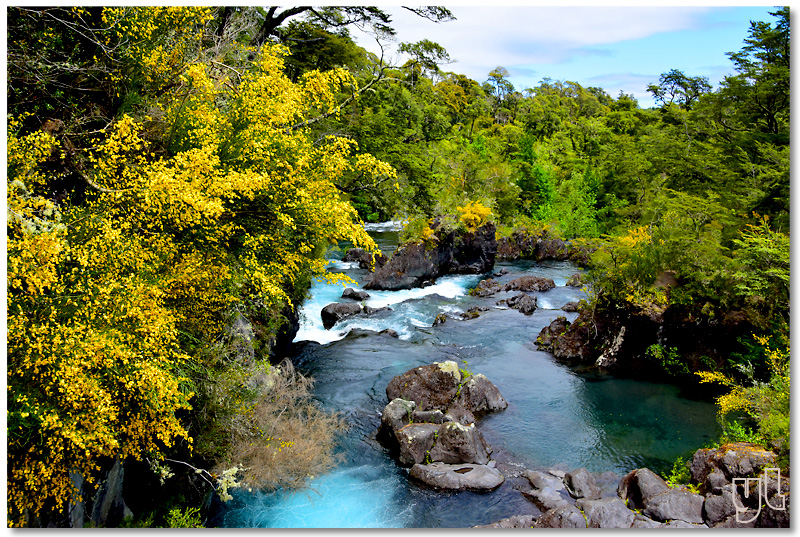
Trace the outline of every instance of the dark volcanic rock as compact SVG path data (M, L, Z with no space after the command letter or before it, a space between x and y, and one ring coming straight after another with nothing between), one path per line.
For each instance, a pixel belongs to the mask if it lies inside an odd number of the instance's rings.
M573 302L569 302L560 308L562 311L569 312L577 312L579 308L580 303L576 301L571 301Z
M604 498L594 500L580 499L576 501L576 506L583 511L589 528L630 528L635 520L635 513L626 507L623 501L618 498Z
M519 515L506 518L490 524L474 526L475 528L490 529L515 529L532 528L537 517L533 515Z
M470 295L481 297L485 297L493 295L501 290L501 286L496 282L492 279L486 279L480 281L475 288L470 291Z
M765 468L774 466L776 459L775 453L755 444L747 443L730 443L715 449L701 449L694 453L690 469L693 483L704 484L708 491L715 492L735 478L752 476L759 473Z
M431 249L425 241L401 245L384 266L376 270L371 279L363 288L368 289L397 290L419 287L425 282L434 280L441 275L450 274L480 274L488 271L493 267L497 248L495 236L495 224L488 223L473 232L437 231L435 245Z
M546 291L556 287L554 282L552 279L533 276L523 276L509 282L502 286L502 291L514 291L535 292Z
M399 454L398 459L400 464L410 466L417 463L425 462L426 456L433 446L436 441L436 437L442 425L427 423L411 423L396 431L396 434L399 446Z
M468 463L481 464L488 464L490 450L479 430L474 424L464 425L454 422L447 422L438 428L438 435L433 446L430 450L430 460L452 464Z
M630 472L621 478L618 487L618 494L621 499L636 508L642 508L649 499L654 496L670 490L669 485L659 476L647 468L641 468Z
M362 311L361 305L356 303L333 303L326 306L322 309L321 314L323 325L326 330L332 327L340 320L357 314Z
M572 505L567 505L554 508L549 510L540 516L533 527L540 528L587 528L586 520L582 512L576 507Z
M704 520L709 526L713 526L736 514L736 505L742 505L741 499L732 484L724 487L720 495L712 495L706 497L703 507L703 516Z
M482 374L476 374L469 377L467 381L462 384L461 389L458 396L453 403L454 406L460 406L475 414L502 410L508 407L508 403L503 397L497 387Z
M527 315L531 315L536 310L538 305L536 297L531 296L525 293L520 293L507 301L508 306L521 312Z
M693 524L703 524L703 508L704 500L703 496L683 490L677 489L671 489L667 491L650 497L645 500L645 506L643 514L655 520L664 521L679 520Z
M571 495L575 498L585 498L590 500L599 499L601 496L601 491L591 473L585 468L581 468L568 472L565 476L564 481Z
M445 323L447 321L447 317L446 315L442 313L443 314L438 314L435 318L432 325L433 327L438 326Z
M536 344L539 349L548 350L552 347L552 343L555 338L566 332L570 324L565 317L559 316L550 323L551 324L541 330L536 340Z
M378 434L386 438L394 437L397 431L398 431L411 422L416 403L412 401L396 398L384 407L381 419L381 427Z
M350 262L358 262L360 268L369 270L378 269L384 265L388 259L386 256L381 253L373 255L362 248L352 248L346 252L343 261ZM373 262L374 258L374 267L372 266Z
M455 361L421 366L394 377L387 386L386 391L389 400L399 398L415 402L419 410L433 410L437 409L445 412L456 395L461 381L461 374Z
M574 273L568 280L565 285L570 287L574 287L578 288L582 286L583 274L581 273Z
M341 298L345 298L354 300L361 301L367 300L370 296L367 292L350 288L346 288L342 294Z

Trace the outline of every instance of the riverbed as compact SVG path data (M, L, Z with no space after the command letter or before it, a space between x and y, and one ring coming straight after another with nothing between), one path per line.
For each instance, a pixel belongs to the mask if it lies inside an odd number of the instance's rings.
M538 514L538 510L518 490L524 481L512 478L524 469L556 468L568 471L582 466L595 472L623 473L645 466L657 471L667 470L677 457L692 452L718 435L714 404L669 384L621 378L559 363L549 353L538 351L534 343L539 331L560 315L571 321L578 315L560 310L565 303L586 298L583 290L564 285L579 268L567 261L496 263L494 270L508 269L508 273L494 279L502 283L527 274L552 278L557 288L535 294L539 307L530 317L496 302L515 294L511 292L480 299L467 294L485 275L444 276L427 288L402 291L370 291L369 307L391 309L369 316L355 316L339 322L330 330L323 329L319 311L326 305L339 300L344 287L315 282L301 313L301 326L294 343L292 361L301 372L315 378L315 396L326 409L340 412L351 426L339 444L346 460L327 475L311 478L309 491L297 493L237 493L216 519L221 526L232 527L315 528L468 527L522 514ZM383 407L388 403L385 388L393 377L420 365L447 360L456 361L461 368L488 376L509 403L508 409L479 419L479 425L503 471L513 477L491 493L433 491L408 480L408 470L399 466L375 439ZM344 272L361 284L368 272L342 260L347 244L330 252L330 270ZM382 250L388 254L397 244L397 232L389 225L367 227ZM459 314L474 306L490 308L475 319L461 320ZM444 312L448 321L433 328L434 318ZM398 337L377 334L384 329L394 330Z

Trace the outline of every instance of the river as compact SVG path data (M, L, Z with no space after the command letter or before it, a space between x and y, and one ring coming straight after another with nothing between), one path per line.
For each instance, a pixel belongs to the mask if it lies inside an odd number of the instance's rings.
M675 458L700 447L718 434L713 403L694 398L675 385L627 379L568 367L533 345L540 330L561 314L572 320L578 315L561 311L560 306L585 296L582 290L564 286L568 278L578 270L571 262L497 262L494 271L507 268L509 273L496 279L502 283L526 274L553 278L557 288L536 294L539 308L530 316L495 304L513 292L480 299L467 295L484 275L443 276L431 287L406 291L370 291L369 306L392 309L369 317L351 317L324 331L319 311L327 304L341 300L342 286L315 282L301 312L301 328L295 340L293 362L298 369L316 380L315 395L325 408L341 412L351 426L340 442L346 461L328 474L313 479L307 492L274 494L238 492L215 518L218 525L228 527L317 528L467 527L490 523L509 516L539 513L516 489L523 480L509 479L492 493L436 492L408 480L408 470L399 466L374 439L383 407L388 403L384 390L391 378L414 367L436 361L453 360L474 373L483 373L497 386L510 405L506 410L485 417L477 422L505 472L517 473L524 468L557 468L567 471L583 466L594 472L624 473L645 466L659 472L670 468ZM397 234L386 224L367 227L384 253L392 252L397 243ZM341 262L344 249L330 252L331 270L342 271L361 283L367 274L354 263ZM457 314L477 305L491 308L472 321L456 319ZM432 322L440 312L452 316L443 324L432 328ZM399 338L376 334L387 327L397 331Z

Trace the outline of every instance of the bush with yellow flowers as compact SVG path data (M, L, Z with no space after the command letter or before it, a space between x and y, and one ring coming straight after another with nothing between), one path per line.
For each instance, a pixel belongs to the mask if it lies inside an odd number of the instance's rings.
M294 84L283 73L284 48L266 45L236 83L211 71L208 63L190 61L166 47L147 48L145 25L158 23L158 13L135 11L137 50L144 70L162 66L152 75L171 84L151 83L160 90L148 101L154 117L121 116L109 129L94 134L93 144L80 155L80 165L65 172L53 172L65 158L63 143L42 131L26 131L17 117L10 120L8 131L8 290L8 524L17 527L49 512L58 512L80 499L69 474L80 473L89 484L96 483L103 461L119 457L159 461L178 444L190 450L194 442L183 416L197 403L196 391L226 365L215 354L214 340L222 333L231 309L256 303L269 312L296 306L296 289L312 275L336 282L344 277L326 272L323 254L329 244L345 239L357 246L376 249L350 204L341 197L334 183L344 175L394 176L391 167L359 151L354 141L333 137L310 141L305 127L322 114L337 114L337 97L343 88L354 92L356 83L347 71L311 72ZM77 203L55 202L50 185L66 178L82 186L83 198ZM296 421L289 443L302 436L301 424L323 420L316 414ZM185 45L191 40L179 32L172 36ZM244 411L264 413L257 404ZM173 23L184 19L169 10Z

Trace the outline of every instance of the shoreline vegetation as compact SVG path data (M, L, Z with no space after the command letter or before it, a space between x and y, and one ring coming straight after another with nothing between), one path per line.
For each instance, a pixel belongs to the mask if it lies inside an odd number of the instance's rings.
M378 8L346 6L319 8L88 7L8 8L7 206L7 421L8 527L202 527L211 503L228 500L235 488L299 488L336 463L335 438L347 423L314 402L312 383L283 359L298 328L298 311L313 279L352 284L345 275L326 271L328 247L344 242L380 257L362 222L403 220L402 241L425 256L447 242L449 267L458 265L464 238L491 224L497 255L533 259L573 252L585 266L588 298L575 322L549 335L554 354L594 363L601 357L645 361L665 375L716 394L725 443L750 442L774 451L785 476L789 474L789 8L777 8L770 22L754 21L741 50L728 54L735 71L716 88L675 68L648 87L659 106L643 110L630 95L609 96L603 89L547 79L523 92L513 87L500 66L482 82L440 69L450 58L442 47L429 40L401 45L413 59L395 66L355 45L347 31L351 24L369 25L382 37L394 34L389 17ZM455 17L445 7L414 9L415 14L443 25ZM661 326L678 334L666 344L655 335L629 336L633 324L654 335Z

